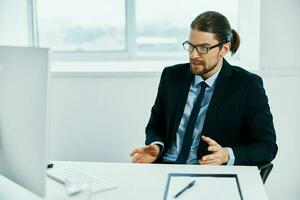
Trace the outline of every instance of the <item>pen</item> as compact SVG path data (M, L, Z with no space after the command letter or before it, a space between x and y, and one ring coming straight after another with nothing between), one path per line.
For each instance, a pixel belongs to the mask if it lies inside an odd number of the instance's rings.
M48 163L47 167L48 169L53 168L54 164L53 166L53 163Z
M174 197L175 198L179 197L183 192L190 188L195 184L196 180L194 180L187 185L187 186L177 193Z

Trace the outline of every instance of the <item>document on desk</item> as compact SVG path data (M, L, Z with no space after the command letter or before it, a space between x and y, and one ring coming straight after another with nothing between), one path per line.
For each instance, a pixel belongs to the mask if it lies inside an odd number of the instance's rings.
M241 189L239 183L237 174L193 174L173 173L169 173L164 196L164 200L189 200L193 199L204 200L208 199L213 200L222 200L226 199L235 200L243 200Z

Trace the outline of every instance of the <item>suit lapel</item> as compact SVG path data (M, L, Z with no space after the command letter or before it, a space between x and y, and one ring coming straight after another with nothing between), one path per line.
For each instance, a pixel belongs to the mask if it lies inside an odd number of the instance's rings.
M176 110L174 120L174 125L172 131L172 137L175 135L179 125L181 119L184 111L185 106L189 91L190 86L193 80L194 76L191 72L189 66L187 70L186 68L184 74L182 74L182 77L184 77L184 79L178 79L180 80L179 83L180 84L178 88L179 88L178 95L177 94Z
M229 77L230 77L232 73L230 68L230 64L224 59L222 68L216 81L216 85L207 111L203 127L202 133L207 136L214 138L214 133L211 131L215 117L217 113L217 110L221 103L229 87L230 81ZM204 156L200 154L207 154L207 144L205 144L200 138L200 142L198 150L198 154L200 157Z

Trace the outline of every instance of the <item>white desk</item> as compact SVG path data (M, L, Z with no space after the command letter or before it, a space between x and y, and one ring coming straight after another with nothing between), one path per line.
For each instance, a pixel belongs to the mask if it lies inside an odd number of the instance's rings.
M108 191L102 193L98 193L92 196L92 200L115 200L120 199L133 200L137 199L150 200L162 200L164 195L165 188L167 181L168 173L193 173L216 174L237 174L244 200L266 200L268 199L258 171L256 167L218 166L181 165L153 164L110 163L90 162L55 162L55 165L70 166L77 168L84 172L95 175L117 184L119 188ZM0 200L39 200L42 199L12 182L0 175ZM47 189L46 200L55 200L66 199L66 196L64 186L56 182L51 179L47 178ZM216 188L217 191L222 192L220 188Z

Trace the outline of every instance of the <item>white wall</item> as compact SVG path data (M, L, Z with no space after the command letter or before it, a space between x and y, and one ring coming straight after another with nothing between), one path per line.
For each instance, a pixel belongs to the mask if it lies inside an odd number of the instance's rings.
M295 200L300 199L300 193L299 189L300 181L300 174L298 170L300 166L300 161L299 157L300 153L299 143L300 139L300 108L299 104L300 100L300 65L299 61L300 27L299 19L300 19L300 0L289 0L285 1L275 0L262 0L261 11L261 63L261 70L265 78L265 83L274 117L274 121L277 133L277 138L279 149L278 154L274 162L274 168L266 184L266 188L270 199L278 200L283 199Z
M277 142L279 149L276 159L273 161L274 165L274 168L270 176L267 181L266 186L267 192L270 199L278 200L283 199L296 200L300 198L300 192L298 188L300 183L300 173L299 175L300 162L299 158L300 152L299 144L300 138L300 108L299 104L300 100L300 76L286 76L271 75L267 76L264 76L264 81L274 119L274 123L277 135Z
M156 93L159 77L159 73L151 73L145 76L134 74L130 76L121 74L117 76L105 73L101 74L93 73L77 76L61 76L57 73L53 75L52 90L50 144L50 157L54 159L71 160L130 162L129 153L133 148L144 144L144 131Z
M300 33L300 0L262 0L261 3L261 57L261 69L273 69L291 70L300 69L299 57Z

